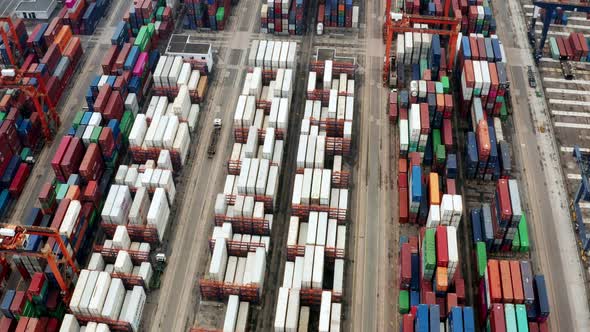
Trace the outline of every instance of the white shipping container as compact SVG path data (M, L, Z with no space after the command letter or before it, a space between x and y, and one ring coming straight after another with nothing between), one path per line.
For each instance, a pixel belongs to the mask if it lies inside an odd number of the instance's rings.
M322 246L316 246L314 253L313 269L312 280L312 288L317 288L321 289L323 280L324 262L324 254L325 248Z
M139 331L139 326L143 315L143 311L146 299L146 295L144 289L140 286L134 286L128 303L128 307L125 314L125 318L122 320L129 322L135 332Z
M88 264L87 269L92 270L103 271L105 263L101 253L97 252L96 252L91 255L91 258Z
M118 227L117 225L115 232L113 236L112 243L113 248L117 249L128 250L131 244L131 241L129 235L125 226L119 225Z
M279 289L277 302L276 307L275 319L274 324L274 332L281 332L285 331L285 324L287 316L287 312L289 293L289 289L284 287L280 287Z
M440 217L440 205L436 205L432 204L434 205L430 205L429 212L427 219L427 224L426 222L427 227L434 227L439 226L441 222Z
M266 69L272 69L272 61L273 53L275 45L275 41L270 40L268 41L267 42L267 46L265 54L263 63L263 67Z
M297 174L295 175L294 184L294 188L292 200L292 204L293 206L302 204L302 195L303 185L304 175L302 174Z
M267 45L267 41L265 40L261 40L259 43L255 63L254 65L257 66L262 66L264 63L264 58Z
M248 133L247 142L244 148L245 148L245 157L248 158L256 158L257 156L257 152L259 144L258 141L258 130L256 127L252 126L249 129Z
M327 236L326 243L326 247L334 248L336 247L337 227L338 227L336 219L329 219L328 221Z
M295 259L292 288L295 289L301 289L302 285L303 277L304 265L305 261L304 257L297 256Z
M69 238L73 231L78 219L79 214L81 210L81 205L80 201L76 200L72 200L69 205L67 209L61 225L59 231L60 235L64 235Z
M279 168L276 166L271 166L269 171L267 183L266 188L265 196L269 197L272 201L273 206L277 205L276 204L275 200L278 190L278 180Z
M256 187L255 189L256 195L265 195L266 191L266 186L268 178L268 176L270 168L270 161L266 159L261 159L256 180Z
M250 92L250 88L252 80L252 73L247 73L244 80L244 84L242 88L241 95L247 96Z
M320 311L319 324L319 332L330 332L330 327L331 299L332 295L330 291L323 291L321 297Z
M308 135L308 140L307 145L305 163L305 167L309 168L313 168L314 166L314 160L316 147L317 139L317 135Z
M133 269L133 264L131 260L131 258L128 252L124 250L120 250L117 255L117 257L114 266L115 273L130 274Z
M272 159L273 151L274 151L275 139L275 129L273 128L266 128L265 139L264 138L263 151L263 158L268 160Z
M173 63L169 73L168 74L168 82L170 86L171 87L175 87L177 86L177 82L180 74L181 68L182 70L183 61L181 56L176 56Z
M332 89L331 82L332 84L332 68L333 62L330 60L326 60L324 63L324 68L323 85L323 89L326 90Z
M311 245L316 245L317 230L318 222L318 212L316 211L310 211L309 214L308 223L307 234L306 243L304 244Z
M248 325L249 309L249 302L243 301L239 303L239 307L236 325L235 332L246 332L247 330Z
M318 215L318 219L316 237L315 243L319 246L325 246L326 244L327 229L328 223L328 213L326 212L319 212Z
M309 74L307 86L307 91L308 93L312 92L316 89L317 73L314 71L310 72L309 73ZM311 103L313 102L310 100L305 101Z
M258 171L260 163L260 159L256 158L252 159L249 172L247 184L246 189L246 194L250 195L254 195L256 191L256 183Z
M137 168L135 167L133 167L128 169L126 174L125 176L124 183L122 184L126 185L130 187L133 187L136 182L138 174Z
M287 63L289 48L289 43L287 42L283 42L281 46L281 51L279 61L279 67L282 68L288 68ZM283 10L287 9L288 12L289 2L283 1L285 3L285 7L283 7Z
M343 294L343 289L344 267L344 260L342 259L335 259L334 262L334 271L333 288L333 292L337 294Z
M258 48L259 46L260 40L254 40L253 39L252 44L249 50L248 61L248 66L253 67L256 65L256 61Z
M255 118L256 110L256 97L252 96L247 96L244 111L242 118L242 126L244 127L248 127L252 126Z
M196 91L197 89L198 83L200 79L200 74L199 70L192 70L187 85L189 91Z
M167 56L163 55L159 58L159 59L155 69L154 71L153 78L155 87L162 87L162 72L164 68L165 64L167 60Z
M291 288L292 288L293 277L294 267L294 262L290 262L288 260L285 264L285 268L283 276L283 282L282 287L290 289Z
M301 199L301 203L306 205L310 204L312 186L313 174L313 169L309 168L304 168L303 181Z
M324 170L315 168L313 170L313 175L312 186L311 191L310 204L315 205L319 205L320 203L320 197L322 178L322 171Z
M296 63L297 43L293 41L289 42L289 46L286 63L286 67L289 68L294 69L296 65Z
M114 277L111 281L106 299L102 310L101 315L104 318L113 320L117 320L122 306L126 291L124 286L122 280Z
M299 217L293 216L290 217L288 232L287 242L287 246L293 246L297 244L298 235L299 231Z
M228 303L223 327L223 332L234 332L235 330L237 320L239 305L239 297L236 295L229 295Z
M59 332L79 332L80 330L80 326L77 320L74 315L70 314L66 314L63 319L61 325Z
M331 314L330 331L333 332L339 332L341 327L341 303L332 303L331 308Z
M442 196L441 203L440 211L441 217L441 224L444 225L449 225L451 221L453 212L453 202L452 195L445 194Z
M168 222L170 211L165 192L163 188L156 188L152 200L150 207L148 211L147 219L147 223L150 224L155 225L157 230L160 241L162 239L166 229Z
M300 300L300 295L299 290L295 289L289 289L289 296L288 300L286 320L285 325L285 332L297 332L299 320Z
M297 168L302 168L306 167L307 145L309 139L309 135L300 135L296 162Z
M79 306L80 314L86 316L90 316L91 314L88 309L92 296L96 286L97 280L99 276L100 272L98 271L90 271L90 273L86 283L85 288L80 301Z
M188 151L190 143L190 136L188 127L187 123L179 123L179 127L173 145L172 150L179 153L180 157L181 165L184 165Z
M164 189L165 190L169 205L173 204L176 192L175 185L173 179L172 171L167 169L163 170L162 170L158 185L159 187Z
M142 225L146 223L147 218L147 214L150 204L149 196L146 188L142 187L137 189L134 199L129 212L128 219L129 224Z
M157 168L164 170L172 170L172 164L170 154L170 150L164 149L160 151L157 162Z
M89 304L89 311L92 316L100 316L110 287L111 281L111 275L107 272L100 272L91 300Z
M191 67L190 63L183 63L181 69L177 82L177 85L180 86L184 85L188 85L189 80L191 73Z
M316 168L323 169L324 168L325 154L326 136L321 135L317 137L315 154L314 161L314 166L312 166Z
M70 308L74 314L81 314L79 306L82 298L83 292L84 294L86 284L90 274L90 271L86 269L81 270L69 304Z
M170 116L165 126L166 126L164 132L162 136L162 146L167 149L171 149L173 145L175 136L178 129L179 124L179 120L177 116ZM163 123L161 119L160 124Z
M312 281L314 269L314 251L317 247L310 245L305 245L304 259L303 274L302 279L302 283L301 288L312 288Z
M223 281L225 273L228 256L225 238L216 239L209 270L209 275L212 280Z

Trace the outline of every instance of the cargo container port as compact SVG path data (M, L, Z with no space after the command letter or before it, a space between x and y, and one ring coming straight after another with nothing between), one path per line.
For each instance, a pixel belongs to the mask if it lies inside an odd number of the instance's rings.
M62 123L52 144L42 150L8 222L12 223L47 222L52 190L48 183L62 172L79 173L85 186L79 202L75 192L58 193L57 215L64 213L60 233L78 244L78 227L93 202L105 203L97 212L101 231L87 263L82 265L66 318L52 307L50 320L36 319L40 308L56 300L56 285L47 296L45 285L55 283L52 272L36 273L15 292L2 292L2 313L7 317L21 314L17 330L38 328L69 330L148 330L152 331L219 330L421 331L426 323L430 331L466 331L489 323L492 331L517 330L584 330L589 323L585 281L572 224L554 221L571 220L566 191L573 200L587 165L571 156L577 144L585 155L583 114L586 65L558 47L566 44L550 38L537 68L524 41L532 7L513 1L472 6L462 12L465 19L457 48L457 67L451 65L447 76L436 70L450 55L437 53L436 40L448 51L447 37L413 31L400 45L402 34L394 33L391 54L409 60L402 73L396 71L397 90L382 89L384 43L381 35L385 3L331 2L317 6L303 1L259 3L253 0L219 2L202 12L201 1L185 1L185 18L173 17L176 2L114 2L91 36L80 36L84 53L76 79L59 107ZM577 51L571 32L585 32L586 15L559 11L548 35L566 38ZM93 124L109 134L105 119L121 118L122 132L129 145L106 147L109 140L74 132ZM115 99L121 86L108 80L125 72L155 85L136 90L114 107L103 100ZM212 62L180 60L172 44L208 42ZM392 11L440 16L445 1L425 4L393 1ZM70 169L65 160L56 167L52 163L62 146L86 152L79 168ZM12 283L22 269L38 271L37 261L15 256ZM475 73L477 68L497 69L498 86ZM428 122L423 109L431 104L441 113ZM467 88L456 82L454 71L467 72ZM109 154L128 151L128 157L113 165ZM99 182L111 185L100 200L96 194ZM168 262L160 281L158 256ZM481 54L467 52L478 42L485 46ZM570 67L561 67L555 58L570 57ZM154 32L147 32L147 21L159 21ZM8 13L17 4L7 1L0 8ZM82 21L71 23L76 32L85 32ZM103 62L123 53L120 73L117 61ZM269 19L281 12L280 29ZM422 71L412 67L425 58L429 59ZM588 203L574 202L583 215ZM535 76L538 92L526 85ZM127 31L138 38L125 45ZM277 97L253 103L257 95ZM434 105L421 94L436 95ZM562 72L574 75L574 80L562 79ZM568 284L567 295L559 294L563 284ZM271 28L284 35L262 33ZM466 33L483 31L487 38ZM321 16L327 28L319 32ZM416 258L423 268L414 272ZM170 40L171 24L178 27ZM499 40L504 50L495 52ZM76 0L65 3L75 9ZM280 8L273 16L267 10ZM88 103L89 112L79 112Z

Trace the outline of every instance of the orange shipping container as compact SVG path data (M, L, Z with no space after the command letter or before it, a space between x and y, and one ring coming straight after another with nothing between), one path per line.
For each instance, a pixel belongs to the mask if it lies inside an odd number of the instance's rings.
M448 286L447 269L446 267L437 267L436 270L436 291L439 292L445 292L448 290Z
M80 196L80 190L79 186L75 185L73 185L69 187L65 197L70 199L73 200L78 200Z
M520 269L520 265L519 261L510 261L510 268L512 283L514 302L517 304L524 304L524 293L521 274Z
M502 287L502 298L504 303L513 303L514 301L513 293L512 288L512 279L510 273L510 265L509 261L505 260L501 260L499 263L500 267L500 271Z
M72 37L72 32L69 26L68 25L64 25L60 30L55 39L54 43L58 45L58 47L62 53L63 53L67 45Z
M499 265L497 260L490 259L488 262L488 271L489 291L492 303L499 303L502 298L502 293L500 276Z
M439 177L437 173L433 172L430 173L429 182L429 197L430 205L440 205L440 198L439 181Z
M208 77L206 76L201 76L197 87L198 95L199 98L204 98L204 96L206 92L208 84Z

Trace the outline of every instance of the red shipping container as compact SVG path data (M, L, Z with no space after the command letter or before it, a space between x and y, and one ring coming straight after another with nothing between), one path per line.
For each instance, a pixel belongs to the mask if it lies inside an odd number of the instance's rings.
M17 325L15 332L26 332L27 330L27 326L30 318L28 317L21 317Z
M61 161L60 166L63 174L66 179L72 174L77 172L82 159L84 155L84 147L80 138L76 137L73 137Z
M401 188L408 188L408 184L407 173L398 173L398 187Z
M16 291L12 302L10 308L10 310L13 314L22 315L22 311L24 308L26 301L25 291Z
M63 25L60 19L56 17L51 21L43 35L46 41L47 45L48 45L52 44L56 36L60 30Z
M444 110L443 117L450 120L452 113L454 107L453 98L452 94L445 94L444 97Z
M426 135L430 133L430 122L429 117L428 104L426 103L420 103L420 113L421 133L422 135Z
M534 322L529 322L528 324L529 332L539 332L539 327L538 323Z
M433 81L427 81L426 83L427 89L427 93L436 93L435 82Z
M411 245L408 243L403 243L401 250L400 258L401 264L400 262L401 267L400 274L400 288L405 290L409 289L412 275L411 260Z
M501 301L502 297L502 288L500 276L500 270L498 261L493 259L489 259L487 268L488 274L488 282L489 282L488 286L490 297L490 302L496 303Z
M480 58L480 60L486 60L487 58L487 54L485 44L485 40L484 38L480 38L478 37L477 39L478 51Z
M119 91L113 91L110 96L106 105L102 113L104 118L108 120L116 119L119 120L121 119L124 111L124 102Z
M26 163L21 163L19 167L15 176L10 185L9 190L10 195L14 198L18 198L22 192L30 174L30 165Z
M517 304L524 304L524 292L522 282L522 278L520 270L520 265L519 261L509 261L512 281L512 285L514 301Z
M25 331L28 332L43 332L45 331L45 327L47 323L48 319L47 317L42 317L44 318L29 318L29 320Z
M57 332L59 331L60 323L56 318L49 318L48 321L46 328L46 332Z
M115 149L115 143L111 128L109 127L103 127L103 128L99 137L99 141L100 149L102 153L102 155L108 158L110 158L112 155Z
M465 282L463 278L462 277L460 278L456 278L455 281L455 291L457 295L457 299L459 303L459 304L464 305L465 303Z
M8 142L4 139L0 138L0 174L3 174L8 166L9 163L14 154L7 143Z
M566 53L569 60L572 60L574 56L574 53L573 48L569 40L564 37L563 38L563 42Z
M113 67L117 58L118 50L118 46L116 45L112 45L107 52L102 60L101 65L103 72L104 75L111 75Z
M0 318L0 331L13 331L16 327L18 323L19 322L15 319L12 319L4 316Z
M69 58L72 64L72 67L75 67L78 62L82 56L83 54L83 50L81 45L81 41L79 37L72 37L67 45L63 55Z
M14 154L20 154L22 148L16 128L15 121L4 120L0 126L0 139L5 140Z
M489 131L486 120L481 120L478 124L476 133L478 152L479 160L487 160L490 154L491 146L489 134Z
M583 34L581 33L577 33L577 35L580 41L580 43L582 47L582 55L583 57L587 57L589 53L590 49L589 48L586 40Z
M60 164L63 157L68 147L72 137L70 136L63 136L51 162L51 165L54 171L56 178L63 183L67 181L64 174L62 171Z
M409 216L408 197L408 189L406 188L399 188L399 222L402 223L407 223L408 221Z
M492 304L492 307L490 315L490 321L491 331L498 332L504 332L506 331L505 322L505 318L504 320L505 315L503 305L501 304L495 303L497 304Z
M33 296L39 296L43 286L46 280L45 275L45 274L40 272L36 272L33 276L30 284L29 285L28 289L26 294L29 301L33 301Z
M455 179L446 178L446 193L452 195L456 195L456 186ZM461 269L457 269L458 272Z
M420 166L421 164L421 158L420 153L416 152L412 152L408 154L408 158L410 162L410 166Z
M443 119L442 126L442 137L443 143L445 146L446 151L449 152L453 151L453 137L451 120L449 119Z
M115 68L120 75L123 71L123 67L128 54L130 51L132 45L129 43L124 43L116 59L115 64Z
M98 144L92 142L88 147L80 165L79 170L80 175L86 182L99 179L102 175L104 169L104 165Z
M99 92L97 97L94 103L94 111L97 112L102 113L104 112L110 96L112 92L112 88L109 84L105 84L99 88Z
M98 183L95 181L89 181L83 192L82 199L85 202L89 202L93 203L95 208L98 209L100 205L102 196L102 194L99 190Z
M59 230L60 227L64 217L66 213L70 203L70 199L68 198L63 198L58 205L56 212L52 221L51 228L57 230Z
M410 244L412 250L412 254L418 254L418 250L419 246L418 239L416 236L410 236L409 239L408 243Z
M512 217L511 203L508 182L506 179L499 179L497 183L497 187L496 188L499 199L499 203L500 211L501 215L499 217L504 221L510 221Z
M449 258L448 255L447 230L445 226L436 226L436 252L437 266L445 267L449 266L448 265Z
M61 53L57 45L58 44L51 44L43 57L40 61L40 63L46 64L48 70L52 75L58 63L61 58Z
M422 303L430 305L435 305L436 303L436 297L434 292L426 292L425 295L424 301L420 302Z
M502 287L502 299L504 303L513 303L514 300L512 288L512 280L510 272L510 263L506 260L499 261L501 279Z
M410 314L407 314L403 315L403 327L402 332L413 332L414 330L414 315Z
M447 293L446 304L447 311L446 312L447 316L450 312L450 310L454 307L458 306L458 304L457 295L454 293Z
M549 328L548 323L549 322L546 321L538 323L539 325L539 332L549 332Z
M479 49L477 45L477 41L475 37L470 36L469 38L471 54L472 55L471 58L473 60L480 60L480 58Z

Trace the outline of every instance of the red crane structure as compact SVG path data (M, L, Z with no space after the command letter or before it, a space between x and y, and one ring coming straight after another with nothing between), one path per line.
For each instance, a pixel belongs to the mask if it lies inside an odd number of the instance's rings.
M383 71L383 83L387 84L391 62L391 50L393 38L395 33L414 32L434 34L449 36L449 55L447 58L447 68L451 71L456 51L457 38L460 32L460 26L461 22L460 18L454 18L448 17L450 6L450 1L445 1L444 13L445 17L424 16L409 14L402 14L400 20L395 20L391 12L391 0L386 0L386 11L383 31L384 33L385 53ZM441 26L441 29L430 29L414 28L413 25L416 24L428 24Z
M10 17L0 17L0 36L6 48L7 53L14 70L14 75L0 75L0 88L16 89L27 95L32 101L40 120L45 138L49 141L53 138L53 131L43 110L43 104L46 104L48 108L48 113L53 123L54 129L60 126L60 119L55 108L57 107L48 95L47 89L39 73L31 75L37 80L37 85L31 85L29 80L30 72L25 78L24 71L27 69L19 68L14 55L10 46L11 43L15 45L21 56L24 56L23 45L21 45L16 31L15 26ZM9 29L8 32L4 29L7 25Z
M41 258L46 260L61 290L65 303L69 303L71 296L71 280L64 276L60 269L60 265L67 264L75 275L80 272L77 264L69 253L65 244L57 230L46 227L5 224L0 224L0 253L7 255L17 255ZM27 235L36 235L54 239L58 245L63 256L60 260L53 252L52 248L47 245L40 251L36 252L24 250L23 247L27 239Z

